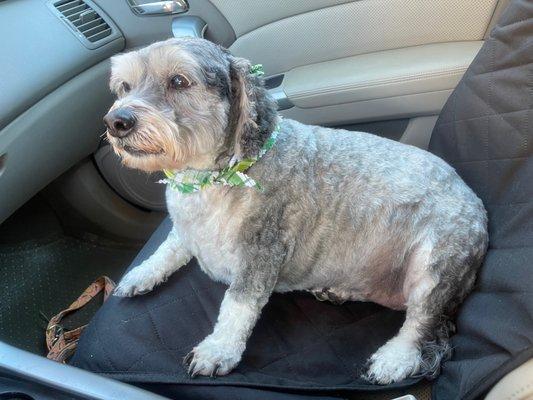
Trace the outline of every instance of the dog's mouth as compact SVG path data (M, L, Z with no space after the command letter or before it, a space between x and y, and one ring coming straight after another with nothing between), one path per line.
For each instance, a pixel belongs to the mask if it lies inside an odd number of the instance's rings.
M160 155L164 152L162 149L154 150L149 150L137 147L127 143L127 139L125 138L122 139L110 136L111 135L107 134L108 139L112 146L121 151L127 153L132 156L138 157L153 156Z
M121 147L123 148L122 149L131 155L140 157L154 155L158 155L162 153L162 150L158 151L148 151L143 149L139 149L131 146L129 145L125 145Z

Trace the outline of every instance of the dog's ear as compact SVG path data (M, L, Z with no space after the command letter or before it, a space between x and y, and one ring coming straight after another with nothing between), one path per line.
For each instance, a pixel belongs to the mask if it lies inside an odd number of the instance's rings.
M229 123L230 133L233 137L234 153L238 158L245 158L257 154L265 141L275 127L277 105L264 87L263 79L250 72L251 66L250 62L246 59L230 56L231 100Z

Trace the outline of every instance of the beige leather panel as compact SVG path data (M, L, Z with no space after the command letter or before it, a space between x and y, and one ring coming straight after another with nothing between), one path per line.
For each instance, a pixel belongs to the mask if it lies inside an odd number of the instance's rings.
M504 377L489 393L484 400L533 400L533 359L531 359Z
M354 1L355 0L267 0L211 0L211 3L215 5L224 15L233 28L237 37L274 21L306 12Z
M271 75L287 71L295 67L354 55L431 43L482 40L492 15L497 0L359 0L299 14L269 23L239 37L230 48L233 53L250 59L254 62L263 64L267 75ZM247 14L251 25L256 15L261 15L271 7L271 2L259 2L255 0L235 2L233 7L224 12L229 21L237 15ZM309 3L298 1L285 1L285 8L290 3ZM213 0L216 4L220 0Z
M428 148L432 133L439 115L434 115L432 116L411 118L406 128L399 141L402 143L408 144L427 150Z
M443 106L454 89L422 93L349 103L331 106L327 106L314 108L305 108L295 107L279 112L285 117L297 120L303 123L321 125L339 125L359 122L376 121L400 118L411 118L419 116L429 116L439 114Z
M454 88L480 49L483 41L463 42L431 44L359 55L295 68L287 73L283 82L283 88L290 101L300 108L319 107L358 101L375 99Z

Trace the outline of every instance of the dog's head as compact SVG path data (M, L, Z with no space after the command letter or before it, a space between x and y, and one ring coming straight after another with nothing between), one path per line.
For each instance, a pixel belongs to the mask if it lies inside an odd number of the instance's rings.
M234 57L226 50L206 40L189 38L185 39L173 39L153 44L145 48L112 57L111 90L117 95L117 99L104 119L107 129L107 137L116 152L127 166L147 171L154 171L163 169L180 170L188 168L201 169L213 169L234 155L238 158L247 157L256 154L276 124L276 105L265 90L261 79L250 73L250 63L245 59Z

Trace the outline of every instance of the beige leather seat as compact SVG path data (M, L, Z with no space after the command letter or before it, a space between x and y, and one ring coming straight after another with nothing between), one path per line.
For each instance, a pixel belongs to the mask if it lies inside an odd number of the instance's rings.
M489 393L484 400L528 400L533 399L533 359L531 359L504 377Z

